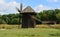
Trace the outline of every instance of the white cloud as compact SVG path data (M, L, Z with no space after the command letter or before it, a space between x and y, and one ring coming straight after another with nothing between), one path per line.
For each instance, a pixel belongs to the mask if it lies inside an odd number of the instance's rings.
M49 2L58 2L60 0L46 0Z
M18 7L18 9L20 4L15 1L11 2L8 3L3 0L0 0L0 14L5 14L14 13L18 13L18 10L17 12L16 7Z
M47 10L52 9L51 7L40 4L41 5L39 5L34 8L36 12L39 12L43 10Z
M5 2L4 1L4 0L0 0L0 4Z

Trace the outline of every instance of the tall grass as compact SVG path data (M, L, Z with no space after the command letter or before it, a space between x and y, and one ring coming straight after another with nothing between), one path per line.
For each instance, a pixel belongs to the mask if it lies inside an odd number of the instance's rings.
M18 25L11 25L5 24L1 24L0 27L0 29L9 29L18 28ZM20 27L21 29L21 24Z
M53 28L60 29L60 24L52 25L43 24L41 25L36 25L35 28ZM18 25L11 25L5 24L1 24L0 27L0 29L9 29L18 28L18 26ZM19 25L19 26L21 29L21 25Z

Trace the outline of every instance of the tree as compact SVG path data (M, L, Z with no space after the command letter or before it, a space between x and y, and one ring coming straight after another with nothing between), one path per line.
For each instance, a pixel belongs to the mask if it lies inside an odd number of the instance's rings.
M60 13L59 13L55 16L57 17L57 21L60 21Z
M1 19L0 20L0 24L6 24L6 21L5 21Z
M48 19L54 21L56 20L56 12L55 14L54 10L48 10Z

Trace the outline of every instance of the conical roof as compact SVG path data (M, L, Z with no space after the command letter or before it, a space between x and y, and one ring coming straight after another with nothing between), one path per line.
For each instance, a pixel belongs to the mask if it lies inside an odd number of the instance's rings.
M25 13L30 12L28 13L35 12L30 6L28 6L22 11Z

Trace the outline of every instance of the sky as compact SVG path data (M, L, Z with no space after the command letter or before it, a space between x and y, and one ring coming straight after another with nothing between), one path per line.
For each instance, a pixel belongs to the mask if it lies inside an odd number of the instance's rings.
M43 10L56 9L60 9L60 0L0 0L0 15L7 14L12 14L19 13L16 8L16 7L20 9L20 4L22 1L23 5L23 9L27 7L27 6L31 6L36 12L39 12Z

